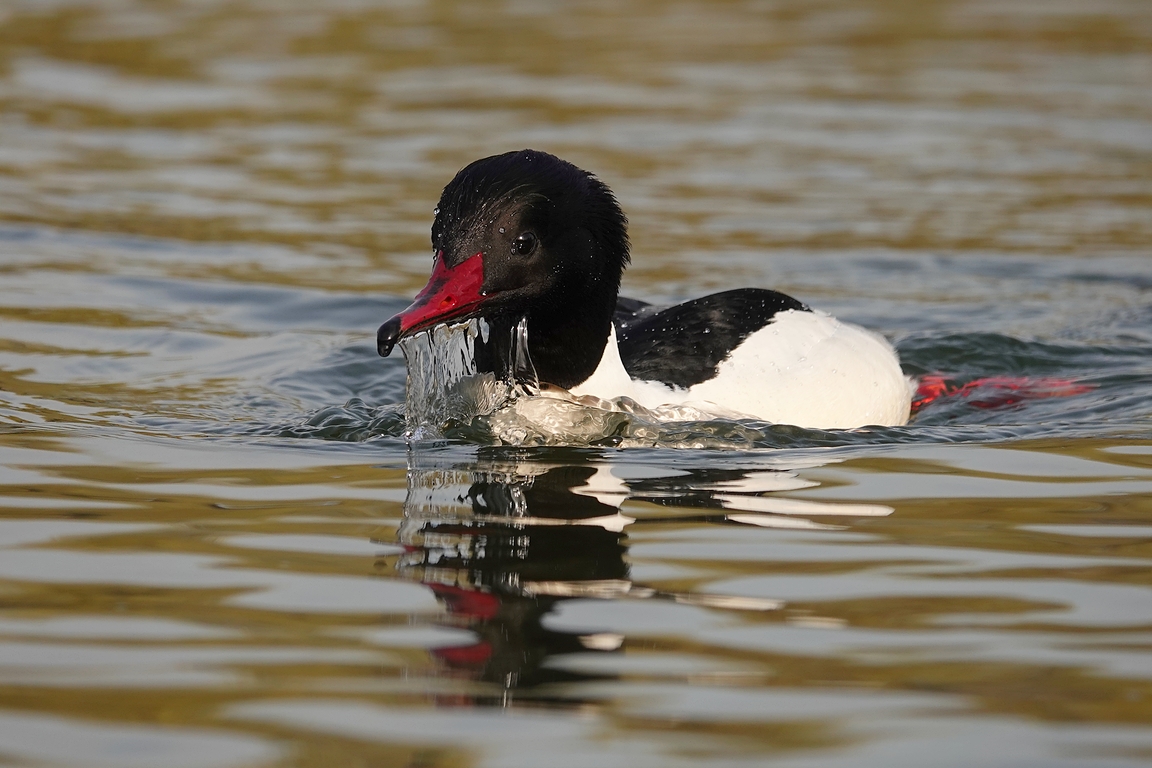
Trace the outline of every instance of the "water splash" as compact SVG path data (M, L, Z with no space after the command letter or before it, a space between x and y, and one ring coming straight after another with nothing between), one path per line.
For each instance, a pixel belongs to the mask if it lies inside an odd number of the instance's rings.
M444 437L444 430L454 425L469 425L477 416L493 412L512 397L514 387L511 381L498 379L494 372L481 372L477 363L477 345L490 343L491 326L481 318L453 324L439 325L405 339L400 344L407 366L406 409L407 429L405 435L409 440L437 439Z
M588 396L577 396L563 389L539 382L529 351L529 328L526 316L504 330L482 318L436 327L403 340L400 345L407 362L406 437L413 441L449 438L517 446L576 445L723 447L750 447L763 433L729 419L717 420L716 415L684 404L647 408L626 397L609 400Z

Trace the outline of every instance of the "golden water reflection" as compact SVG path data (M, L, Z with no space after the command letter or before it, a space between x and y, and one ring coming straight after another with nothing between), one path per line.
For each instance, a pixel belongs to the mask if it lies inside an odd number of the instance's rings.
M0 33L4 134L0 220L211 242L277 244L323 258L321 267L261 264L259 260L194 265L201 276L409 293L423 278L429 211L439 189L458 168L478 156L527 144L556 151L601 174L621 196L643 254L632 275L643 280L723 282L733 276L719 263L702 272L695 263L701 249L876 248L1067 252L1137 250L1149 241L1148 10L1139 0L1082 8L964 2L837 2L576 4L550 12L494 1L477 3L344 4L322 8L257 2L24 6L7 9Z
M1102 753L1146 754L1150 744L1132 726L1147 722L1150 691L1147 502L1107 491L1115 478L1152 483L1146 446L1101 444L1071 453L1040 444L1020 453L1019 474L1001 457L998 474L1022 483L1035 478L1037 456L1076 467L1100 492L1070 501L1038 484L1032 496L982 497L981 448L936 447L917 473L914 446L877 459L849 455L730 457L728 466L661 465L629 452L574 451L565 461L537 452L414 452L407 468L390 469L305 453L297 466L266 466L243 444L160 452L156 463L121 469L69 461L61 447L83 447L83 439L31 440L6 434L3 536L4 613L0 620L0 727L27 734L67 733L79 746L121 739L165 760L187 741L215 746L187 764L322 763L336 759L379 759L385 764L457 765L561 748L596 759L634 749L672 766L700 759L837 759L922 749L916 733L933 732L933 743L1008 739L1020 756L1059 758L1073 744ZM885 463L902 463L909 488L944 469L973 483L970 499L904 500L897 475L888 505L853 500ZM821 497L816 515L741 510L771 500L803 502ZM26 734L10 754L53 757L47 742Z
M1142 0L1072 3L886 0L526 3L519 2L11 2L0 7L0 763L91 766L464 765L942 765L1145 765L1150 758L1152 446L1147 434L1152 222L1152 6ZM557 153L601 175L629 214L634 253L626 293L659 301L752 284L775 288L891 336L912 366L971 363L973 373L1084 377L1096 393L995 412L939 411L898 432L743 451L569 450L499 453L452 445L409 451L401 437L404 368L376 357L371 333L427 279L430 213L444 182L473 158L528 145Z

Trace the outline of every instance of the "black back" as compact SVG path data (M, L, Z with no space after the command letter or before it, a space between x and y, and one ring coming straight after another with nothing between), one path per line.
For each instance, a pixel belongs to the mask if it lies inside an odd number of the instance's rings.
M659 311L660 308L641 300L625 297L618 297L613 316L613 322L617 329L618 335L624 327L632 325L646 317Z
M682 388L687 388L715 377L717 368L742 341L771 322L777 313L789 310L810 311L808 307L790 296L766 289L744 288L713 294L652 313L646 305L618 307L616 318L619 350L624 367L632 378L658 382Z

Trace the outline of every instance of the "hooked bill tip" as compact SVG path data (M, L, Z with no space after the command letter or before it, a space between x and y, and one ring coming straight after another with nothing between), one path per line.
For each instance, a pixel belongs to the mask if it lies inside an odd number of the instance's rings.
M379 327L377 334L377 349L378 353L381 357L385 357L389 356L399 338L401 330L401 321L399 316L394 316Z

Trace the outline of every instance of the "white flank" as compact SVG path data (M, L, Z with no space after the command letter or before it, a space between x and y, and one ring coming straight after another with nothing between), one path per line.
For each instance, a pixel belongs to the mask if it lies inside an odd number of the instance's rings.
M632 380L626 371L620 358L615 327L612 326L604 352L597 368L589 378L569 390L573 395L580 396L590 395L605 400L627 397L648 408L653 408L667 404L680 404L686 391L678 390L658 382Z
M648 409L669 405L688 405L720 415L740 414L774 423L790 424L806 428L841 429L873 425L892 426L905 424L910 416L911 385L900 369L899 361L891 345L877 334L839 321L823 313L791 310L777 314L770 324L750 335L718 367L716 377L683 391L656 382L632 381L622 365L613 328L600 364L590 378L570 390L577 396L591 395L607 400L627 396Z

